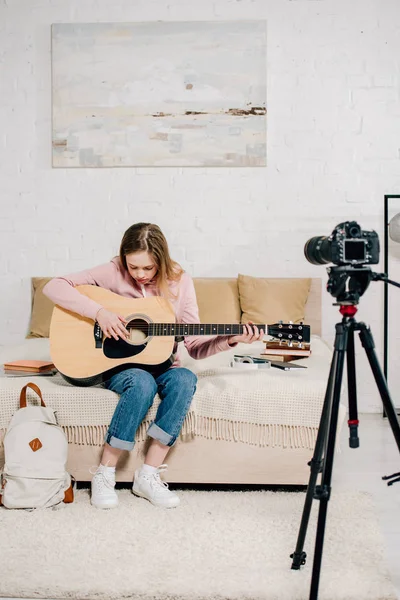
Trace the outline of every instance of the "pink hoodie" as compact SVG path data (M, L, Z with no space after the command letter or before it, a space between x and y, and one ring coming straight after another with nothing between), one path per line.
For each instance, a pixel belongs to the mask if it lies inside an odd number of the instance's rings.
M100 286L124 297L139 298L158 295L156 285L151 282L145 286L139 286L121 264L120 260L117 256L108 263L83 271L63 277L57 277L48 282L42 292L56 304L80 315L95 320L97 313L102 306L93 300L85 296L75 289L75 286L87 284ZM176 314L176 323L200 323L198 308L193 280L185 271L178 282L170 282L170 289L178 297L170 299ZM184 343L191 357L195 359L201 359L236 346L236 344L229 345L227 336L190 336L184 338ZM176 367L180 365L178 353L172 366ZM178 346L175 342L173 353L177 353Z

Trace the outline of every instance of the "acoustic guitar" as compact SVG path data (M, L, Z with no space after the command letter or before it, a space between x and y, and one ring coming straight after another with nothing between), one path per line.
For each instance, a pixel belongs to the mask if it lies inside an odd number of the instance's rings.
M79 292L100 304L105 308L122 316L127 320L128 340L103 337L103 332L97 322L57 306L54 307L50 328L50 348L51 358L56 368L67 381L77 386L89 386L104 382L116 373L131 367L139 367L147 370L156 375L167 369L174 362L173 351L175 341L180 341L186 336L202 336L237 335L243 332L243 324L180 324L175 322L175 316L171 306L164 298L158 296L134 299L121 296L103 288L91 285L81 285L76 287ZM288 324L278 323L273 325L257 325L258 328L277 339L309 343L310 339L310 327L303 324Z

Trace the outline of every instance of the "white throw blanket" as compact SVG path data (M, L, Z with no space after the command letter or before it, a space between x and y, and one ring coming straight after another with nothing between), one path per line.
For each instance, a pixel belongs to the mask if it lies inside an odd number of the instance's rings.
M182 365L196 372L198 379L197 389L189 412L185 420L181 433L181 437L197 435L209 438L236 441L263 446L298 447L310 449L314 447L327 381L332 351L319 337L312 337L312 357L298 361L309 368L292 371L284 371L273 368L253 371L234 370L229 365L234 353L258 353L263 347L261 341L250 346L243 344L229 351L198 361L191 359L182 345L181 351ZM0 378L0 444L11 417L17 408L21 388L28 381L33 381L41 388L45 402L53 408L71 443L101 445L119 398L117 394L100 386L86 388L71 386L58 373L55 377ZM48 339L28 339L20 346L0 353L0 362L25 358L49 359ZM148 426L154 418L161 399L157 395L153 404L137 433L136 441L145 440Z

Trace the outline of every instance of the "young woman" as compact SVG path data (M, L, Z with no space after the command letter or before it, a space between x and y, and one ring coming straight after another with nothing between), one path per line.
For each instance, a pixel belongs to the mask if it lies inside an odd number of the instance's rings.
M115 470L121 452L133 450L136 430L145 417L157 392L162 399L154 421L146 432L152 440L143 464L135 473L132 491L135 495L145 498L157 506L176 507L179 503L179 498L159 476L167 467L163 462L170 448L176 441L195 392L197 379L194 373L187 369L180 368L176 343L174 347L175 360L171 367L162 372L153 375L141 368L129 368L113 376L105 383L105 387L121 395L107 432L101 462L94 473L91 485L91 504L98 508L111 508L117 506L118 498L115 488ZM105 336L117 339L128 337L124 317L110 311L80 293L74 286L85 284L96 285L123 296L135 298L162 295L170 301L176 316L176 323L200 323L193 280L170 256L166 239L158 226L150 223L137 223L128 228L121 241L120 254L108 263L76 274L52 279L45 287L43 291L55 304L98 322ZM240 342L250 343L263 337L264 332L250 325L243 325L243 334L235 336L201 337L186 337L184 343L191 357L200 359L228 349Z

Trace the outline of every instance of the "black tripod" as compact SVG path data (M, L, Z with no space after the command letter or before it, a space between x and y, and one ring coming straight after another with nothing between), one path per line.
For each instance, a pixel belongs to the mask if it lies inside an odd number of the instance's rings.
M345 355L347 352L347 368L348 382L350 447L355 448L359 446L355 363L354 342L354 331L359 331L359 336L366 353L396 442L400 453L400 428L395 409L390 397L387 385L376 356L373 338L369 326L354 319L357 309L355 305L371 278L376 279L380 278L370 274L364 275L369 269L361 268L363 278L367 277L359 288L357 294L354 290L342 295L342 300L338 299L343 320L335 326L336 331L334 349L314 453L309 465L311 471L296 548L291 556L293 560L291 569L298 569L306 563L306 554L303 549L313 499L320 500L310 595L310 600L317 600L327 511L327 506L331 492L331 481L339 407ZM400 480L400 472L383 478L390 480L388 485ZM316 486L318 473L322 473L321 484ZM356 279L360 282L359 275L355 274ZM327 290L332 292L332 281L331 288Z

